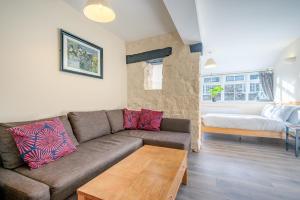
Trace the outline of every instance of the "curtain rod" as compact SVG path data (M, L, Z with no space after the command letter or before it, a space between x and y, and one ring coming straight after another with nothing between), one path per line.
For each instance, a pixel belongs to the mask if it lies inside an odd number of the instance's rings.
M201 77L210 76L215 76L226 75L237 74L248 73L263 72L269 72L267 71L271 72L274 70L272 69L265 69L267 70L263 70L249 71L241 71L237 72L221 73L216 73L206 74L200 75Z

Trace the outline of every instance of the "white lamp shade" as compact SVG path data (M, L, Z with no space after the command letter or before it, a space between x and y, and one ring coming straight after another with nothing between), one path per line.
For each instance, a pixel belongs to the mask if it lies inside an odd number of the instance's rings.
M211 58L209 58L206 62L204 66L204 67L208 69L209 68L213 68L217 67L216 62Z
M116 16L114 11L113 11L105 0L88 0L83 10L84 15L89 19L96 22L106 23L110 22L114 20Z

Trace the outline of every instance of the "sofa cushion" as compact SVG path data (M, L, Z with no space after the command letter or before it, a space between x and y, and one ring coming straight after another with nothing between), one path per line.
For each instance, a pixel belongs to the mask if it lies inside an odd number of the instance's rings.
M143 143L145 144L157 146L173 148L180 149L190 150L190 147L191 137L189 133L176 132L162 131L153 131L133 130L126 130L124 131L118 132L117 135L119 135L135 137L143 139Z
M162 120L163 112L159 111L155 111L144 109L141 110L140 118L138 124L138 129L153 131L159 131L160 129L161 122Z
M124 125L123 110L121 109L117 109L119 110L111 110L106 112L108 118L112 131L112 133L114 133L118 132L122 130L124 130L123 123Z
M75 151L76 149L64 127L61 121L57 118L41 121L15 127L8 129L12 134L20 153L22 159L31 169L35 169L40 167L50 162L54 161Z
M8 130L7 132L7 129L13 127L31 123L43 120L51 119L52 118L49 118L45 119L30 121L20 122L0 123L0 153L3 167L9 169L13 169L20 166L24 164L24 163L20 157L20 155L15 142L12 136ZM68 119L66 116L59 116L59 118L63 124L65 129L69 135L74 145L78 145L78 142L75 137Z
M80 143L85 142L98 137L105 135L110 134L111 130L109 122L107 117L105 111L92 111L88 112L72 112L68 113L68 116L72 126L75 135L77 139Z
M161 124L161 130L164 131L179 132L190 133L191 131L191 120L187 119L169 118L163 118Z
M132 110L124 109L124 128L127 129L137 129L138 125L138 123L140 116L141 111L140 113L140 111L136 111Z
M112 134L110 134L84 143L78 146L77 151L56 161L34 170L29 170L25 165L14 170L19 173L31 178L37 180L50 186L51 199L56 200L61 200L65 199L74 193L78 187L86 183L93 178L137 149L142 146L142 140L138 138L128 137Z

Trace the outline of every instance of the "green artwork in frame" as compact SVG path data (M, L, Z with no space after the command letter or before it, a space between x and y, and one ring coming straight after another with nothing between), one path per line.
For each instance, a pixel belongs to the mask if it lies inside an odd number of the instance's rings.
M61 29L61 70L69 72L98 78L103 79L103 50L102 48L91 43L76 36Z

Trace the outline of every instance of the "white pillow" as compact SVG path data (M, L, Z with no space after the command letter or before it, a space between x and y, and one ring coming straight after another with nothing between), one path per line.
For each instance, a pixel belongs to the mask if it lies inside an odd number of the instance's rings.
M261 113L261 116L268 118L271 118L273 110L274 110L275 106L274 104L269 104L265 105Z
M279 120L285 122L288 120L291 115L297 108L296 106L292 106L280 105L282 106L277 106L273 109L271 118L274 119Z

